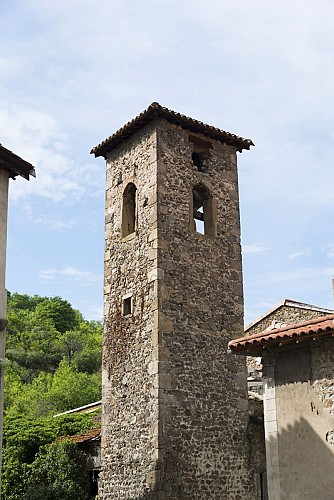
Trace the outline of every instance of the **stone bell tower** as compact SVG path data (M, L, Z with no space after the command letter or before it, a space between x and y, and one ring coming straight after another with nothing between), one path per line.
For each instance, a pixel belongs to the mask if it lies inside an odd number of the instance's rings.
M207 499L250 500L254 498L246 435L248 421L245 361L226 354L229 338L243 334L243 298L236 152L251 148L252 142L154 104L92 150L95 155L105 157L107 165L105 248L105 329L103 353L102 473L100 483L100 499L203 500Z

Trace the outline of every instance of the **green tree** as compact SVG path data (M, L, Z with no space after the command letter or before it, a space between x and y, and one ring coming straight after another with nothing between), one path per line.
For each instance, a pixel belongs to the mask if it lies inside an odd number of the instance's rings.
M102 338L102 325L100 322L92 321L82 321L76 330L68 331L64 333L61 338L61 342L63 346L63 352L69 363L75 367L77 371L91 373L100 370L101 366Z
M5 418L4 425L3 471L2 482L2 495L3 500L21 500L26 498L25 493L31 469L30 466L34 462L41 447L54 441L57 437L64 436L68 436L81 433L95 426L90 415L84 414L73 414L54 418L52 417L32 419L22 415L16 418Z
M80 485L76 485L75 471L80 470L80 454L73 444L42 448L52 442L58 437L76 434L94 426L89 416L74 414L70 416L53 418L53 415L101 399L101 376L102 326L99 322L85 321L80 312L73 309L69 303L59 297L48 298L44 297L15 294L8 294L8 327L5 378L5 432L3 456L3 500L12 500L48 498L67 499L85 499L86 489L80 490L84 476L80 473ZM76 464L75 470L70 468L72 462Z
M37 304L46 298L36 295L32 296L25 294L20 294L16 292L13 293L7 292L7 297L8 307L11 309L30 310L34 310Z
M101 397L101 377L100 372L91 374L79 372L79 373L64 359L60 364L58 369L55 373L48 394L48 398L55 408L60 412L73 408L82 406L91 402L99 400Z
M41 320L42 324L46 318L50 321L58 332L63 333L67 331L72 330L79 326L80 320L82 320L82 315L77 311L73 309L69 302L59 297L52 297L50 298L45 298L36 305L34 319L38 325Z
M78 372L64 359L54 374L41 372L30 384L21 384L16 378L16 385L14 385L11 396L7 397L6 401L10 400L10 405L7 406L5 414L9 418L15 418L22 414L30 418L37 418L43 416L50 416L99 400L101 396L101 376L100 372L92 373L93 374Z
M26 500L89 500L89 478L85 466L85 457L82 451L71 440L55 443L41 447L33 463L27 468L26 475L26 489L25 496Z
M11 363L13 368L24 383L30 383L41 371L54 373L64 356L78 371L92 373L99 370L101 365L102 333L102 323L91 321L85 321L79 311L74 310L68 302L58 297L49 298L45 297L22 295L16 293L8 296L8 324L6 356Z

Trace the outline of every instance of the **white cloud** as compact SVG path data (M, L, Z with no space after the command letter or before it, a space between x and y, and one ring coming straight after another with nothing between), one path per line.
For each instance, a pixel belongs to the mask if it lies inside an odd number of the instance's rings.
M15 181L10 183L10 200L15 202L33 196L37 196L48 199L56 203L73 204L85 195L92 196L92 191L99 189L103 178L98 176L102 171L96 163L94 170L89 163L82 164L70 157L69 141L65 134L61 131L54 118L46 113L40 112L33 108L9 104L0 109L0 120L1 140L3 145L17 154L36 167L36 178L31 178L29 182L19 177Z
M312 254L312 249L310 248L305 248L305 249L291 253L288 256L288 260L293 260L297 258L307 256L311 256Z
M251 254L266 253L269 249L269 247L257 244L251 244L249 245L245 244L247 245L242 245L242 253L245 254Z
M299 290L300 293L306 290L311 290L323 286L324 282L326 281L330 282L331 278L334 277L334 268L308 267L298 269L283 271L276 271L274 267L271 271L256 277L252 282L252 287L257 286L263 287L264 286L284 285L285 289L290 289Z
M84 310L85 312L85 318L87 319L91 319L99 321L103 321L103 306L100 304L94 304L90 302L84 301L80 301L78 306L77 306L80 311Z
M6 74L7 77L14 74L19 70L19 66L18 65L14 60L8 58L0 57L0 70L1 74Z
M68 230L72 229L79 223L74 219L64 220L60 220L48 218L44 218L40 217L34 220L35 224L40 224L56 230L64 230L62 229Z
M53 281L57 279L69 279L74 281L79 282L83 285L87 285L94 284L101 281L102 283L102 277L93 273L89 271L82 271L78 269L71 267L66 267L62 269L57 269L51 268L40 270L38 274L39 279L46 281Z
M330 259L334 258L334 243L331 243L327 245L323 248L323 253L325 253L326 257Z
M60 213L57 217L45 215L34 216L34 207L30 202L26 201L22 201L20 205L20 215L23 219L31 224L33 224L47 227L49 229L62 230L66 229L67 230L72 229L79 225L79 221L73 217L69 218L67 217L61 218ZM54 213L52 210L52 216Z
M327 105L332 99L334 79L334 32L332 26L334 3L329 0L303 0L272 2L261 0L211 0L209 9L207 0L186 1L182 0L149 0L120 2L81 0L31 0L27 2L7 2L2 11L3 28L0 37L4 54L11 55L0 60L2 107L0 111L0 142L36 166L37 178L27 182L21 179L11 182L11 200L21 202L35 198L43 202L32 216L42 225L48 221L55 228L62 226L58 208L76 203L83 214L87 207L82 202L97 196L103 197L104 171L103 160L88 159L89 149L132 118L153 100L218 127L253 139L257 147L239 157L240 190L247 228L247 240L268 242L269 247L257 243L243 246L245 268L248 281L246 295L258 287L265 298L305 289L323 286L329 276L320 268L278 273L281 263L296 265L301 254L295 248L304 249L316 240L326 244L320 232L331 234L333 208L334 107ZM81 279L60 273L66 267L44 274L51 279ZM62 212L65 227L75 220L69 210ZM266 253L266 259L255 273L254 262ZM329 246L322 256L333 258L334 250ZM290 248L290 241L298 242L298 247ZM101 29L101 18L108 29Z

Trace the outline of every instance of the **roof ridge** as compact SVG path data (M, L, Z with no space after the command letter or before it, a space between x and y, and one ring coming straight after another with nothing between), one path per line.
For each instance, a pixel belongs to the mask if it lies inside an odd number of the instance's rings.
M152 102L146 109L124 125L114 133L91 150L92 155L105 157L106 153L128 138L143 126L156 118L161 118L181 126L191 131L205 134L212 138L234 145L238 151L249 148L254 145L252 141L223 130L177 112L161 105L157 102Z
M307 303L285 298L271 308L260 316L245 326L244 332L246 332L268 316L284 306L289 307L294 307L302 309L306 309L311 311L315 311L322 312L330 314L330 311L334 313L334 309L326 308Z

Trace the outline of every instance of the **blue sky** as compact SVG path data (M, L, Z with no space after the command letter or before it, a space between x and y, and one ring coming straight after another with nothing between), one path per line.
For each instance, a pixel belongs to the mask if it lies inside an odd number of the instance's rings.
M103 159L95 159L89 153L91 149L154 101L182 113L254 141L256 147L239 155L239 165L246 324L286 297L326 307L333 307L331 280L334 275L333 195L334 121L333 95L334 81L334 32L332 28L334 5L331 0L251 0L140 0L28 0L1 0L0 5L0 142L36 166L37 178L27 182L21 179L11 181L8 234L7 289L21 293L63 296L88 319L102 319L103 236L105 171Z

